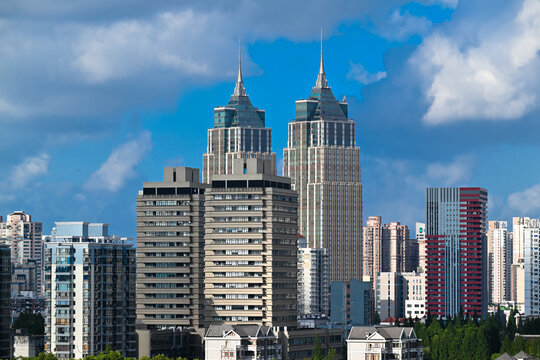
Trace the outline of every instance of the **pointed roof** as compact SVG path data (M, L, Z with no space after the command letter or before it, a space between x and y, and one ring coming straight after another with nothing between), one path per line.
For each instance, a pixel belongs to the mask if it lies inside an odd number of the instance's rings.
M321 45L320 58L320 65L319 72L316 83L316 88L328 88L328 84L324 68L323 55L323 30L321 26L321 42L320 47Z
M242 75L241 64L241 44L239 39L239 46L238 53L239 51L238 60L238 69L237 80L236 85L234 91L234 96L246 96L245 91Z

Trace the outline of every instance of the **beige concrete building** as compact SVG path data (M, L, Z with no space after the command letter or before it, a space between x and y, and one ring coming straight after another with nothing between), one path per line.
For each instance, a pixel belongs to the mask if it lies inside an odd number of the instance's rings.
M290 189L290 179L273 175L271 162L258 159L234 160L233 173L229 175L215 175L211 180L211 187L206 192L205 235L205 312L207 324L254 324L276 328L295 327L297 323L297 193Z
M401 273L403 280L403 287L404 293L403 297L404 301L404 317L413 319L417 318L421 319L426 315L425 300L426 302L425 285L426 273L408 272L406 273Z
M363 228L363 277L369 277L373 284L376 284L376 280L377 274L383 271L383 225L380 216L370 216ZM373 286L373 287L375 291L375 286Z
M16 211L6 216L6 222L2 222L0 216L0 237L11 249L11 262L14 267L27 265L28 263L35 264L35 272L32 274L34 278L29 278L24 291L30 291L41 295L43 279L42 276L43 258L42 222L33 222L31 215L21 211Z
M388 248L387 259L383 259L383 263L388 264L385 271L394 272L400 272L405 271L405 261L406 243L409 238L409 230L407 225L403 225L398 222L390 222L389 224L385 224L383 228L383 257L386 249Z
M222 106L214 108L214 128L208 130L208 141L207 152L203 156L203 183L209 183L213 175L232 174L233 160L238 159L258 158L272 162L271 171L275 176L276 162L276 154L272 152L271 135L271 129L265 126L265 111L254 107L246 94L242 76L240 55L239 53L238 76L234 92L226 106Z
M508 232L506 221L489 221L487 237L488 241L488 282L490 298L489 300L491 304L500 304L506 301L510 300L511 279L512 246L511 237L511 233Z
M295 101L296 112L295 119L289 122L287 146L284 150L283 175L292 178L292 188L299 193L299 232L308 239L309 247L316 248L327 248L330 255L330 281L347 281L352 278L360 279L362 275L362 196L360 148L356 146L354 121L348 118L348 105L345 99L341 102L336 99L328 84L324 70L321 46L321 59L319 72L316 84L307 99Z
M182 329L197 329L203 326L204 211L204 193L208 185L199 182L199 170L185 167L165 167L163 182L145 182L137 198L137 320L149 329L177 328Z
M405 294L403 279L400 273L394 272L381 272L377 279L377 287L376 303L377 311L381 320L383 322L389 318L400 318L404 316L404 292Z

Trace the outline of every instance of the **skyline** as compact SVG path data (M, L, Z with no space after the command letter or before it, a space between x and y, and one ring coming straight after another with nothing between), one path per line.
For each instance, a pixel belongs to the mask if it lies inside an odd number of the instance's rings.
M425 222L424 189L428 186L481 186L489 190L488 219L509 221L512 216L540 217L540 168L530 161L540 154L534 132L539 129L533 72L539 56L518 47L509 59L494 50L511 45L517 36L540 33L540 26L531 21L540 11L539 1L526 1L508 5L498 1L486 14L480 14L481 2L395 2L374 7L367 4L338 3L328 9L316 2L308 15L299 15L298 24L279 27L266 20L249 33L246 22L262 20L252 16L264 11L258 3L226 10L240 22L229 29L215 12L222 9L216 1L209 10L205 5L143 5L153 9L118 9L105 17L106 5L84 5L94 10L89 16L76 6L65 11L51 10L41 15L41 23L30 24L38 9L22 3L5 8L0 65L8 70L0 74L0 123L4 125L0 135L1 165L6 170L0 193L0 215L4 216L16 210L23 210L44 223L44 233L50 233L54 221L84 220L111 223L111 232L135 238L135 197L143 181L159 181L163 166L189 166L201 169L208 129L213 127L213 107L224 104L233 92L237 66L237 39L241 36L245 88L254 106L266 110L267 126L272 129L279 174L287 137L287 122L294 117L294 100L306 98L315 82L319 65L319 27L324 25L325 71L336 98L347 97L356 128L357 144L361 148L364 192L364 218L381 215L384 222L399 221L414 229L414 222ZM458 93L455 110L441 102L445 91ZM184 26L200 26L199 31L183 37ZM464 71L467 82L451 79L457 70ZM74 28L74 39L66 39L61 30ZM43 32L44 26L52 23L55 31ZM540 45L534 41L527 46L537 50ZM497 26L500 33L489 34ZM296 10L300 3L289 4ZM148 37L133 41L142 34Z

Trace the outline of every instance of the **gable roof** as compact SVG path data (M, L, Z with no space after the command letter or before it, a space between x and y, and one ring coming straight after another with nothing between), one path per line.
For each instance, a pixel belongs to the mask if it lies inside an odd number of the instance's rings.
M416 338L416 335L412 327L383 326L372 326L368 327L353 327L350 331L348 339L353 340L364 340L372 337L372 334L377 333L385 339L388 340L399 339Z
M239 337L258 337L275 336L271 328L267 326L260 326L255 324L237 325L213 324L209 326L206 332L205 337L223 337L228 334L232 332L236 333Z

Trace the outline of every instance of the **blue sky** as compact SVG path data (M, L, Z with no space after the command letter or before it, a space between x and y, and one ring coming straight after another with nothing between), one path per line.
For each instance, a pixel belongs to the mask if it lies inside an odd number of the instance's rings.
M540 0L483 2L479 0L361 1L162 1L139 3L121 0L109 4L83 1L24 1L0 3L0 176L0 215L22 209L44 223L44 232L49 233L55 221L80 220L110 222L112 233L135 237L135 198L144 181L160 181L163 166L201 166L208 128L213 124L213 107L226 104L234 88L238 38L242 39L245 88L254 105L266 110L267 125L273 129L273 148L280 160L287 137L287 122L294 117L294 101L309 96L318 72L320 26L324 27L325 69L336 98L347 97L357 128L357 145L361 147L364 217L380 214L385 222L400 221L412 227L424 218L424 187L429 186L483 186L489 190L489 219L510 220L512 216L540 217L540 129L538 99L540 87Z

